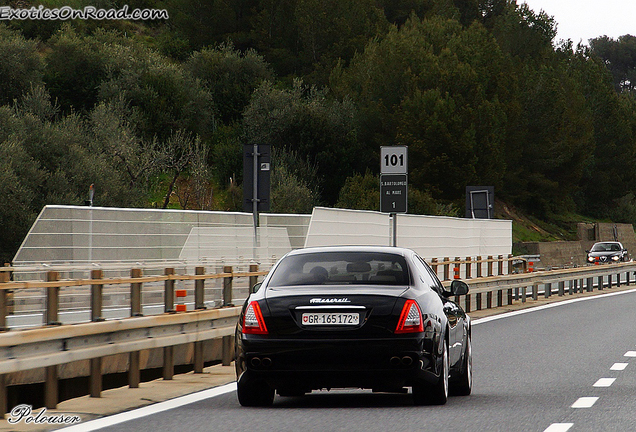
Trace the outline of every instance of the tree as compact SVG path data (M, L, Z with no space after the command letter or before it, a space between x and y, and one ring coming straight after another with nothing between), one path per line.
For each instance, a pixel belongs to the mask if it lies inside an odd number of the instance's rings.
M279 149L305 156L317 167L317 175L320 179L319 195L330 205L336 202L339 189L350 171L357 165L356 160L358 156L357 129L354 107L350 100L338 101L329 99L326 93L314 87L305 86L297 80L291 90L278 90L270 83L264 83L254 94L250 103L245 112L243 123L246 143L271 144L273 149Z
M12 103L14 99L20 98L23 94L28 92L33 87L37 87L42 85L42 79L44 64L40 55L37 50L37 45L35 41L25 39L20 33L11 30L3 24L0 24L0 105Z
M274 77L270 67L261 56L251 49L243 53L238 51L230 44L223 44L214 49L206 48L193 54L184 66L196 78L200 79L210 92L218 110L220 120L227 124L239 121L244 110L248 103L253 92L265 80L270 80Z
M627 91L632 92L636 87L636 37L628 34L621 36L615 40L607 36L603 36L589 40L592 54L599 57L612 75L614 87L617 92Z

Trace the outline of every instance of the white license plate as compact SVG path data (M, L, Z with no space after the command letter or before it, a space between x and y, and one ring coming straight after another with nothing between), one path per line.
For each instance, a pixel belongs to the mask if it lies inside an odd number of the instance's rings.
M359 313L321 313L302 313L302 324L307 326L312 325L359 325L360 316Z

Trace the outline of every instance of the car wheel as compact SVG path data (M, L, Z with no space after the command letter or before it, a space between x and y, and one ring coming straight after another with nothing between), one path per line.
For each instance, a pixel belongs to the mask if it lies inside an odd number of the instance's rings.
M417 405L443 405L448 401L449 383L449 376L450 362L447 343L443 342L442 365L442 370L438 380L434 385L417 384L413 385L412 390L414 403Z
M268 384L263 381L240 379L237 383L237 393L239 402L242 406L251 407L265 407L273 405L274 395L274 390Z
M472 347L470 335L468 335L467 340L461 372L457 380L451 385L451 392L453 395L464 396L470 395L472 391L472 386L473 380L472 373Z

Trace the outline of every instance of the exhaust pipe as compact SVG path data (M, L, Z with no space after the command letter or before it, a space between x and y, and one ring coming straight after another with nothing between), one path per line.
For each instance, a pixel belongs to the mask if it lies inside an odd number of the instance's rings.
M402 362L400 358L396 356L392 357L391 357L390 361L390 365L394 367L396 367L400 366Z
M250 362L253 367L259 367L262 363L260 358L256 357L253 357Z
M267 368L271 366L272 362L272 360L270 358L266 357L262 359L261 364L264 368Z
M408 356L404 356L401 360L402 364L407 367L412 365L413 364L413 360L412 357Z

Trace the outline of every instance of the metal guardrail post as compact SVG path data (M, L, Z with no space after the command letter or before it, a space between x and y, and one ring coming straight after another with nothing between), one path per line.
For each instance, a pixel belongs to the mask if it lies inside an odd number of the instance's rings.
M591 277L587 278L587 284L586 289L587 287L587 292L592 292L593 290L593 279L594 278Z
M545 298L549 298L552 294L552 284L550 283L545 283L544 286L544 296Z
M598 286L598 290L601 291L603 290L604 280L603 276L599 276L597 279Z
M140 351L129 352L129 372L128 374L129 388L138 388L140 383ZM131 285L131 317L142 316L141 308L142 300L142 284L138 282L133 282ZM131 270L131 278L142 278L142 270L137 268Z
M450 261L449 257L444 257L443 262L444 262L443 267L443 279L446 280L450 280Z
M628 270L626 273L626 285L630 286L630 273Z
M503 271L504 265L504 259L503 255L499 255L498 258L498 275L503 275L504 273L504 269Z
M194 309L199 310L206 309L204 298L204 291L205 283L204 279L195 279L195 302ZM195 275L205 275L205 267L195 267Z
M163 380L172 380L174 375L174 346L168 346L163 348ZM169 313L174 313L175 311L174 303L175 297L175 280L171 279L166 279L164 282L164 312ZM166 268L164 271L164 275L170 276L175 274L175 268Z
M130 297L131 305L131 316L143 316L142 311L142 283L134 282L131 285L131 293ZM141 269L137 268L131 269L131 278L141 278L143 274Z
M476 276L477 278L481 278L482 276L482 258L481 256L477 256L476 259Z
M503 290L499 289L498 291L497 289L497 307L499 307L503 306Z
M525 303L527 300L527 287L525 286L521 288L522 292L521 293L521 299L522 303Z
M532 297L534 301L538 300L538 288L539 284L537 283L533 283L532 288Z
M233 356L233 336L224 336L222 339L222 366L230 366Z
M493 275L493 256L488 256L487 267L487 273L488 277L492 277Z
M252 287L258 283L258 276L253 275L255 276L249 276L249 285L250 293L252 288ZM250 264L249 267L249 273L258 272L258 265L254 264Z
M45 407L48 409L55 409L58 402L58 365L45 367L45 393L44 397ZM58 321L59 301L59 297L60 287L47 287L47 299L46 322L47 325L57 325L62 324ZM59 273L55 271L49 271L47 274L47 282L54 282L59 280Z
M98 398L101 397L102 385L102 357L90 359L90 370L89 389L90 397ZM103 284L91 284L91 321L95 322L104 321L102 314L102 305L103 301L102 297L103 291ZM103 278L103 271L98 269L91 271L91 279L98 280Z
M204 366L203 345L203 341L195 341L194 344L194 373L203 373Z
M465 299L465 312L471 312L471 294L466 294Z
M58 399L58 368L57 364L52 366L47 366L45 369L45 392L44 396L45 402L45 407L48 409L54 409L57 407Z
M59 325L61 324L58 319L59 305L59 299L60 287L47 287L47 294L46 325ZM47 274L47 282L55 282L59 280L59 273L55 271L48 271Z
M0 332L8 330L6 317L8 313L8 295L7 290L1 288L1 284L10 282L10 274L7 272L0 272Z
M476 308L477 310L481 310L482 308L482 293L477 293L476 296Z
M487 294L486 299L487 309L493 308L492 307L492 299L493 295L492 291L488 291Z
M170 313L175 312L174 302L175 298L175 280L171 279L166 279L164 282L164 313ZM170 276L175 274L175 268L166 268L163 275Z
M233 278L234 277L230 276L223 279L223 306L232 306L232 290ZM232 266L223 266L223 273L232 273L233 271Z
M512 305L513 303L513 292L512 288L509 288L507 291L507 305Z
M231 363L232 353L232 336L224 336L222 339L222 365L227 366ZM232 304L232 293L233 277L225 277L223 283L223 290L224 306L228 306ZM232 266L223 266L223 273L232 273L233 271ZM251 265L250 270L251 272Z
M621 274L619 271L616 276L616 286L619 287L621 286Z
M7 397L6 374L0 374L0 418L4 418L8 408L7 405ZM7 305L7 291L0 288L0 331L4 331L8 330L6 325ZM10 276L8 272L0 272L0 287L2 283L9 282Z

